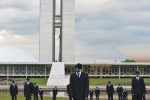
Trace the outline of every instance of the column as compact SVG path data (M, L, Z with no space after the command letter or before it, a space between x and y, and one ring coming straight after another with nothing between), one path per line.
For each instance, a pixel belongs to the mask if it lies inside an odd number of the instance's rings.
M120 78L120 65L119 67L119 80Z
M27 64L26 66L26 79L27 77Z
M45 79L46 77L46 64L45 66Z
M9 73L9 65L7 65L7 84L8 86L8 81L9 75L8 77Z
M13 77L14 75L14 65L12 65L13 69Z
M102 78L102 74L103 76L102 69L102 65L101 68L101 80Z

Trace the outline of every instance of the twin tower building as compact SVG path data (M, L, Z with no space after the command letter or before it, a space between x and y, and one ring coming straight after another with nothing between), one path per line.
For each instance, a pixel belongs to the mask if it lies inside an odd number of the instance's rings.
M74 37L75 29L75 0L60 0L60 14L58 15L56 15L56 0L40 0L40 34L39 53L39 58L40 62L54 62L58 57L55 57L55 32L56 34L55 29L58 28L60 29L60 34L59 39L60 37L59 47L59 62L74 62L75 60L75 41Z

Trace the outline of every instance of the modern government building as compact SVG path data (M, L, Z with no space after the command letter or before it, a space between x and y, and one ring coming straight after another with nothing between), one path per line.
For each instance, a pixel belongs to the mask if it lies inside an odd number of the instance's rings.
M52 71L55 72L60 69L57 65L58 69L57 70L52 67L55 67L53 64L55 63L61 63L63 72L64 72L63 75L69 75L73 72L75 71L75 65L79 62L75 62L75 41L74 37L75 25L75 0L60 0L60 15L56 15L56 4L55 0L40 0L40 27L39 32L40 30L39 47L39 61L38 61L30 55L28 54L24 51L16 48L10 47L8 47L0 48L0 76L1 78L22 77L42 77L49 78ZM149 77L150 75L150 63L141 63L137 62L131 63L102 63L104 62L99 63L93 62L95 63L87 63L81 62L83 65L83 71L88 73L90 78L91 77L97 77L101 78L110 77L119 77L117 78L126 77L131 77L135 76L135 71L137 70L141 73L140 76L145 77ZM59 28L60 30L60 37L59 54L59 58L58 62L55 62L56 57L55 56L55 28ZM53 76L57 74L53 73Z

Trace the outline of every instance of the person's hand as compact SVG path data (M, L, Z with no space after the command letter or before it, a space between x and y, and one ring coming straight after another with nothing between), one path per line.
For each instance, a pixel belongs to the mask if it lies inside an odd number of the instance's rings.
M135 93L131 94L134 95L134 94Z
M73 100L73 98L71 99Z
M85 100L87 100L87 97L85 97Z

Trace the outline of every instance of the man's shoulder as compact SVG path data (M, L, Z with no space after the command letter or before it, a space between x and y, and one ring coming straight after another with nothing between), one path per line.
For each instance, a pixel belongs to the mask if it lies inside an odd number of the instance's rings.
M88 77L88 73L82 72L81 71L81 75L87 75Z

